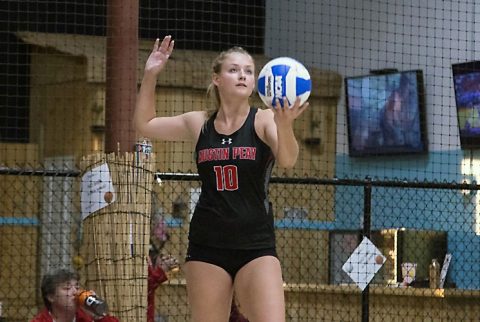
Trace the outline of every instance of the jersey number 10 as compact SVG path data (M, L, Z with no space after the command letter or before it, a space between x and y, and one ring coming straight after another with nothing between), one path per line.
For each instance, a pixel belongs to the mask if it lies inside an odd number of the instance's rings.
M216 179L217 190L222 191L226 190L229 191L233 191L238 189L238 173L236 165L226 165L224 166L214 166L214 168Z

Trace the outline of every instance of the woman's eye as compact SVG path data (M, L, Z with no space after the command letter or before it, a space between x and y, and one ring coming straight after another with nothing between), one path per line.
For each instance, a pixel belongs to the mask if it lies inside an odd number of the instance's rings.
M236 68L232 68L231 67L230 72L236 72Z

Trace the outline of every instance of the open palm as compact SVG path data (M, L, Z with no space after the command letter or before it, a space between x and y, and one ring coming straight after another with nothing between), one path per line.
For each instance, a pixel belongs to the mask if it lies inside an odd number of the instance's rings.
M157 38L154 44L153 49L150 55L147 60L145 67L145 71L152 72L158 74L164 67L173 50L174 46L174 40L171 39L171 36L165 36L161 43L159 39Z

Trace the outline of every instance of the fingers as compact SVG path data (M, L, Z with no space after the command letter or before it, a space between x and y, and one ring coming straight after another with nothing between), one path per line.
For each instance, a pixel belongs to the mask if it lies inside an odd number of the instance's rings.
M285 107L290 107L289 104L288 99L285 97L283 97L280 101L280 98L276 97L278 98L275 98L274 102L271 107L274 109L276 109L278 107L283 109Z
M309 102L304 102L302 105L300 97L297 97L295 102L294 105L290 106L290 108L295 109L299 111L302 111L309 106Z
M172 53L174 45L174 39L173 41L171 35L166 35L168 36L165 36L159 48L157 49L169 57L171 53Z
M155 41L152 52L156 52L158 50L159 44L159 39L158 37Z
M302 109L302 110L309 106L309 102L306 102L301 105L301 100L298 96L291 106L287 98L288 97L283 97L281 101L279 98L275 98L274 104L273 104L272 108L275 109L278 107L282 109L286 108L290 110L293 109L299 110Z
M279 98L275 98L274 102L271 107L274 109L278 108L276 107L281 107Z
M291 108L298 107L300 104L300 98L298 97L296 97L295 101L294 101L292 106L288 106Z
M301 108L303 110L307 108L309 106L309 102L307 102L305 103L298 108Z
M167 57L170 56L173 50L174 46L174 40L172 40L172 36L170 35L166 35L160 44L160 38L156 38L153 48L152 52L156 52L158 51L166 55Z
M168 50L167 51L167 55L168 53L169 57L172 52L174 48L174 40L171 40L169 44Z

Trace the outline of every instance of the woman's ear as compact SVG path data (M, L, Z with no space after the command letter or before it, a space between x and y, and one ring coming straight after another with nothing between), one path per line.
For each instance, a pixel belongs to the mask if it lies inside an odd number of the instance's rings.
M216 86L218 86L220 77L219 76L217 73L213 73L212 76L212 83Z
M49 294L51 295L47 295L47 298L50 303L53 303L55 298L54 294Z

